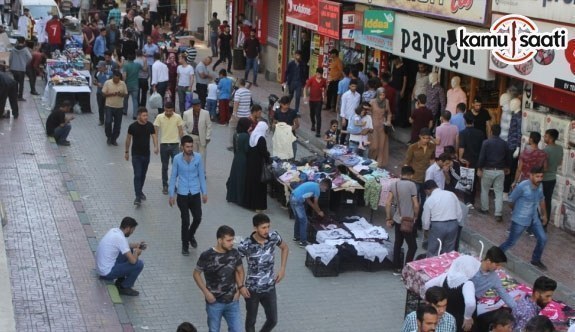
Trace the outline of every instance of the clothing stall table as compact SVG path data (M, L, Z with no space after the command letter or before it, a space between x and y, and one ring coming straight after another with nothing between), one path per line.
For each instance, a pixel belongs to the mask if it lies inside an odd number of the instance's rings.
M73 105L77 102L80 106L83 112L87 113L91 112L91 95L92 77L89 70L82 69L74 71L80 76L85 77L87 81L87 85L68 85L64 84L60 85L56 85L50 82L50 79L54 73L53 66L62 66L67 68L68 64L71 68L73 65L61 60L47 60L46 71L49 83L46 86L44 96L49 108L52 109L58 104L65 100L71 101Z
M415 310L425 296L425 283L430 280L448 271L453 261L461 255L457 252L453 251L442 255L410 262L406 264L402 271L402 276L407 290L405 310L405 315ZM552 301L547 307L542 310L540 314L549 317L553 323L557 331L567 331L570 319L575 319L575 310L569 306L559 301ZM528 294L532 291L530 287L524 284L520 283L506 272L500 268L497 272L502 282L502 285L513 298L517 299L526 294ZM501 308L505 304L493 289L487 291L484 297L478 300L477 309L478 314L480 314Z

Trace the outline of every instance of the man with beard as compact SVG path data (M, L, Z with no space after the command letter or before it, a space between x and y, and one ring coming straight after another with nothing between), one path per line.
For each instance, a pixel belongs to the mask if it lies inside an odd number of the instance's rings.
M237 249L233 248L235 232L231 227L223 225L219 227L216 234L217 238L217 242L216 246L204 251L199 258L193 274L193 278L205 297L209 331L220 331L221 318L224 317L228 326L228 331L233 332L238 332L242 331L241 322L241 314L239 304L240 290L244 288L244 272L241 256ZM201 277L203 272L204 278ZM191 153L191 145L189 149Z
M127 238L134 233L135 229L138 224L134 218L126 217L122 221L120 227L110 229L100 241L96 253L96 257L97 269L101 279L110 280L116 279L115 284L120 294L130 296L136 296L140 293L132 288L136 280L143 269L145 263L138 258L147 247L146 242L128 243Z
M543 178L544 169L541 165L531 168L529 179L522 182L516 187L509 196L510 201L513 209L511 218L512 222L508 239L504 243L500 245L501 250L506 251L515 245L524 231L530 229L537 239L537 243L532 255L531 264L544 271L548 268L541 262L541 258L547 239L543 226L548 223L548 217L546 213L546 207L541 183Z
M266 321L260 331L268 332L272 330L277 323L277 300L276 296L275 285L281 281L285 275L285 271L289 249L277 231L270 231L270 220L268 216L264 214L256 214L253 218L254 231L251 236L244 239L238 248L241 255L246 257L248 265L248 272L246 277L245 286L240 288L240 293L244 296L246 303L246 317L245 328L246 332L255 332L255 326L259 304L261 303L264 309L266 316ZM274 253L276 245L281 251L281 267L277 274L274 275Z
M207 203L208 198L205 173L201 155L193 152L193 137L186 135L181 138L181 144L182 152L176 155L173 160L172 171L169 184L169 204L171 208L176 202L181 214L181 227L182 255L189 256L188 245L197 248L197 242L195 238L195 233L201 222L202 214L201 203ZM190 221L189 210L192 213L193 221L190 227ZM176 181L178 185L176 189Z
M545 308L552 300L553 294L557 287L556 281L545 276L541 276L534 281L533 291L531 295L525 295L522 299L517 302L517 305L513 311L513 315L515 319L514 331L523 331L529 320L533 317L537 316L541 310Z
M415 332L435 332L438 326L439 316L437 311L434 306L428 304L421 306L414 312L410 314L406 317L402 331ZM415 321L407 327L406 326L408 319L415 319Z

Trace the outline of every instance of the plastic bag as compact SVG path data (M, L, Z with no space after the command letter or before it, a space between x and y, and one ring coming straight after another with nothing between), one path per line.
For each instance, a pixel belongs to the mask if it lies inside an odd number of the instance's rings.
M161 95L157 92L154 92L150 97L148 103L149 107L153 109L157 109L162 107L163 106L162 99Z

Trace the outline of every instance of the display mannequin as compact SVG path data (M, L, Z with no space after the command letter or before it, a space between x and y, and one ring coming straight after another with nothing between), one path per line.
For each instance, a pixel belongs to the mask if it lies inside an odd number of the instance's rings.
M513 99L518 97L518 91L516 87L510 86L507 91L500 96L499 103L502 112L501 115L500 126L501 124L501 132L500 137L507 142L509 130L511 124L512 112L510 106L510 101Z
M446 95L444 90L439 83L438 75L435 71L429 74L429 80L430 84L427 88L426 95L427 99L426 103L426 107L431 110L434 116L434 124L438 123L439 116L446 107Z
M460 85L461 80L459 76L454 76L451 80L451 89L448 90L447 95L447 101L446 110L451 112L452 116L456 114L456 107L459 103L463 103L467 105L467 95L463 90Z
M518 164L518 160L521 144L521 124L522 120L521 101L519 98L512 98L509 102L509 108L511 116L510 123L508 129L507 141L509 150L513 153L512 163L509 174L505 176L504 189L504 201L506 201L508 197L507 193L509 193Z

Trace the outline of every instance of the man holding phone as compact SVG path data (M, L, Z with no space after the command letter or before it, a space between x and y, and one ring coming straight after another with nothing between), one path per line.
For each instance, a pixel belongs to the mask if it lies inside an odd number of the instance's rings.
M128 93L126 84L121 79L123 74L119 71L114 69L112 79L107 80L102 87L102 94L105 99L105 131L107 138L107 144L110 145L118 146L117 139L120 135L122 118L124 107L124 98Z
M113 228L108 231L100 241L96 253L96 260L97 270L101 279L110 280L116 279L115 284L120 294L130 296L138 296L140 293L132 288L136 280L143 269L145 263L139 257L148 245L143 241L139 242L129 243L127 239L134 231L138 224L134 218L130 217L124 217L119 228Z

